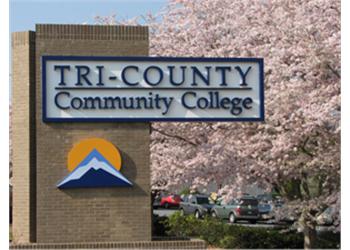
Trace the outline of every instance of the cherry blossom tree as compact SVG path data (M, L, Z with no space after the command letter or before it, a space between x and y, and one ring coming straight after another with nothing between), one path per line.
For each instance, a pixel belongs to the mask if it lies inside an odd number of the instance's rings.
M150 22L151 32L151 55L168 56L247 57L263 57L265 62L265 112L266 121L262 123L153 123L151 151L152 183L156 186L165 186L170 189L180 187L186 184L194 188L204 188L214 182L223 194L229 197L239 194L244 186L254 183L268 190L274 189L285 197L292 211L297 215L306 235L305 247L312 247L315 235L316 217L329 205L335 206L334 221L339 226L340 190L340 1L317 0L307 1L294 0L290 1L264 0L242 1L223 0L205 1L185 1L180 0L171 2L158 21Z
M265 122L255 123L153 123L151 137L151 154L152 184L154 188L164 188L175 190L185 186L204 189L210 185L215 184L220 192L228 199L243 192L242 187L254 184L268 191L275 190L286 199L285 210L297 216L305 234L305 248L314 247L316 217L328 206L334 206L334 224L339 230L340 188L340 1L318 0L253 0L249 1L231 0L209 0L195 1L173 0L159 16L146 16L151 31L150 40L150 54L159 56L232 57L264 57L265 67Z

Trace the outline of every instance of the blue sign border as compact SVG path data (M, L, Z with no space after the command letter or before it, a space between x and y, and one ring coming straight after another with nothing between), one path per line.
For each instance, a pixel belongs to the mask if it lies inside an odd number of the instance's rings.
M223 121L250 122L263 121L265 120L264 101L264 58L214 58L192 57L165 57L125 56L120 57L116 56L68 56L42 55L42 118L44 123L55 122L158 122L218 122ZM46 96L46 62L51 60L58 61L126 61L132 61L141 62L145 61L156 62L251 62L258 63L260 72L259 80L260 88L260 116L256 118L234 118L236 117L228 118L176 118L172 117L168 118L154 118L150 117L144 118L102 118L98 117L80 118L55 118L47 117Z

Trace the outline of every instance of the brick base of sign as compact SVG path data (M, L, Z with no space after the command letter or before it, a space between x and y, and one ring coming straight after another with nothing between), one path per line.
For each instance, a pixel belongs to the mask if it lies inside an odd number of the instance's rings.
M200 240L176 240L172 241L145 241L123 242L112 242L90 243L44 243L38 244L34 243L22 244L11 244L9 249L207 249L206 241Z
M42 109L41 60L43 55L88 56L147 56L149 44L148 37L148 28L144 26L57 25L39 24L34 32L24 32L14 33L12 38L13 86L12 96L13 160L13 239L16 244L33 242L40 244L53 243L88 242L151 241L152 220L149 159L150 127L149 123L43 123L42 118ZM55 186L67 173L67 157L74 144L89 138L102 138L114 144L121 151L123 175L133 183L133 187L78 189L61 190ZM40 247L49 248L44 245L37 245ZM27 249L35 247L28 245Z

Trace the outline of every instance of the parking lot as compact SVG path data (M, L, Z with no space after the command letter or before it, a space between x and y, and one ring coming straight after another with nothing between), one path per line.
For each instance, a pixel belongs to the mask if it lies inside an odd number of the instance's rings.
M248 227L270 228L276 228L274 229L284 228L288 226L287 224L275 224L271 221L259 221L255 224L252 224L247 221L239 221L235 223L235 224ZM168 217L177 211L180 211L177 209L166 209L160 208L158 209L153 209L153 214L162 217L166 216L167 217Z

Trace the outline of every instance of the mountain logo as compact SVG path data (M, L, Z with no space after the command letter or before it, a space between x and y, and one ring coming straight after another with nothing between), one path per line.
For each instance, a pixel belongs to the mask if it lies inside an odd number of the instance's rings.
M56 186L61 189L70 188L82 188L105 187L129 187L133 184L120 172L121 166L121 157L119 151L112 143L100 138L91 138L82 141L75 145L68 154L68 163L67 167L70 173L62 180Z

